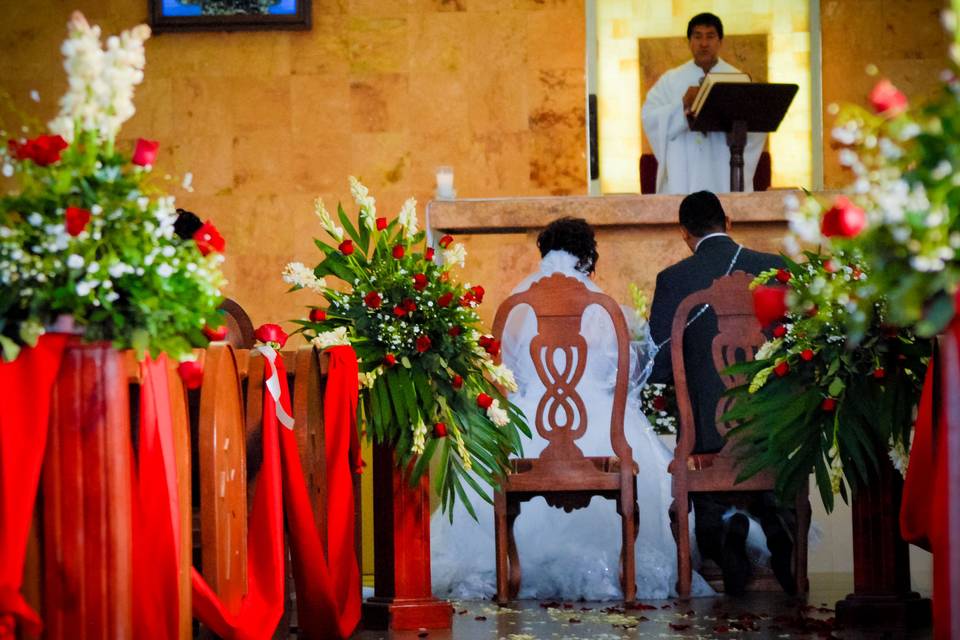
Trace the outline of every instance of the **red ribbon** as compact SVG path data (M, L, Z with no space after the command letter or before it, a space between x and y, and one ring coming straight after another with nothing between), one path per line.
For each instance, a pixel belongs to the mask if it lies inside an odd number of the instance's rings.
M0 402L0 638L13 637L14 625L10 617L14 617L28 633L39 634L43 628L40 618L24 600L20 592L27 543L47 437L51 390L58 372L67 336L62 334L48 334L40 337L37 347L23 349L15 361L0 364L0 388L4 391L5 401Z

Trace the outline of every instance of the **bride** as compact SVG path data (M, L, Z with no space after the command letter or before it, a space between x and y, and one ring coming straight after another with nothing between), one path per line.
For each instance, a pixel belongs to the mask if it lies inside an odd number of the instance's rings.
M548 506L541 496L523 504L514 528L522 570L520 598L604 600L623 598L619 581L620 519L613 501L595 497L587 507L570 513ZM675 594L676 570L676 546L670 530L668 510L672 499L670 477L666 469L673 453L660 441L639 407L640 394L653 354L646 340L633 343L630 384L624 429L640 472L637 477L637 499L640 514L636 550L637 599L663 599ZM493 510L490 504L476 500L477 522L457 503L451 523L446 515L437 512L431 521L433 593L457 599L491 598L495 593ZM593 305L584 312L580 330L588 345L587 367L577 389L588 409L588 428L577 444L586 456L613 455L608 429L617 364L616 336L608 313ZM593 230L583 219L563 218L552 222L536 240L542 257L539 270L522 281L513 292L525 291L536 281L557 272L577 279L592 291L601 291L591 278L598 257ZM530 307L520 306L508 318L502 339L503 362L514 371L519 389L509 399L525 413L530 424L545 388L536 373L528 348L536 332L536 319ZM534 428L532 441L524 444L524 457L536 457L548 443ZM694 595L705 595L713 592L698 574L694 574ZM636 314L626 313L629 323L637 333Z

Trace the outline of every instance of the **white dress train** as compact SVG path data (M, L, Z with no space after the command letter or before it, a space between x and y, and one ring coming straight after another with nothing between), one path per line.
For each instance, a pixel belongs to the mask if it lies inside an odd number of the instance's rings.
M514 527L522 571L520 598L606 600L623 598L619 580L620 520L613 501L595 497L587 507L570 513L548 506L542 497L523 503ZM675 595L676 569L676 547L670 529L671 479L666 468L673 454L660 440L639 408L639 391L646 378L644 366L652 357L644 343L634 343L629 397L625 417L625 433L638 466L637 489L639 524L636 546L636 578L638 599L662 599ZM493 506L474 496L478 521L474 521L459 502L455 505L452 525L447 515L436 512L431 521L432 569L434 594L457 599L489 598L495 594ZM577 443L586 456L612 455L608 429L617 362L616 341L612 323L606 311L595 305L586 309L580 329L589 347L586 368L577 390L587 407L589 428ZM503 362L513 370L520 388L510 399L528 418L533 436L532 441L524 441L524 456L536 457L547 444L533 424L536 407L545 389L535 372L528 347L536 331L536 319L530 308L522 305L510 314L503 336ZM577 279L594 291L601 291L588 277L575 269L577 258L565 251L550 251L542 260L540 270L520 283L513 292L524 291L535 281L557 272ZM713 589L695 572L693 595L711 595Z

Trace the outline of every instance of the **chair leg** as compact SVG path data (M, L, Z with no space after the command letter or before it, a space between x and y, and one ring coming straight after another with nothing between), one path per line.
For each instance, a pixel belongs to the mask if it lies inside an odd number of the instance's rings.
M508 566L509 570L508 593L510 600L514 599L518 596L522 577L522 573L520 561L514 533L514 524L516 519L519 515L521 506L519 500L513 496L508 496L506 507L506 534Z
M638 529L639 510L635 497L635 490L626 495L621 495L618 505L622 521L621 570L621 584L625 603L631 604L636 600L636 568L635 545Z
M689 499L686 492L675 492L673 505L677 520L677 538L678 580L677 591L680 598L685 599L690 598L692 576L690 536L689 527Z
M495 550L497 591L496 600L502 605L518 595L521 576L521 572L517 548L513 532L514 521L519 514L519 503L500 491L496 491L494 497L495 529Z
M809 592L808 571L808 540L811 521L811 508L809 500L809 489L801 491L797 498L796 509L796 528L794 540L794 573L796 580L797 594L803 594Z

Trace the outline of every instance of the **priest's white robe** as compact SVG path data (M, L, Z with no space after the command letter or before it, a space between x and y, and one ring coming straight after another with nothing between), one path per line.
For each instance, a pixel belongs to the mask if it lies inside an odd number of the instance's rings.
M717 193L730 191L730 155L725 134L721 132L701 133L690 130L683 106L683 97L689 86L699 86L706 74L692 60L663 74L649 91L642 109L643 127L658 162L656 193L688 194L695 191L706 190ZM744 191L752 191L754 174L766 137L765 133L749 133L744 155ZM720 58L710 71L736 73L740 71Z

